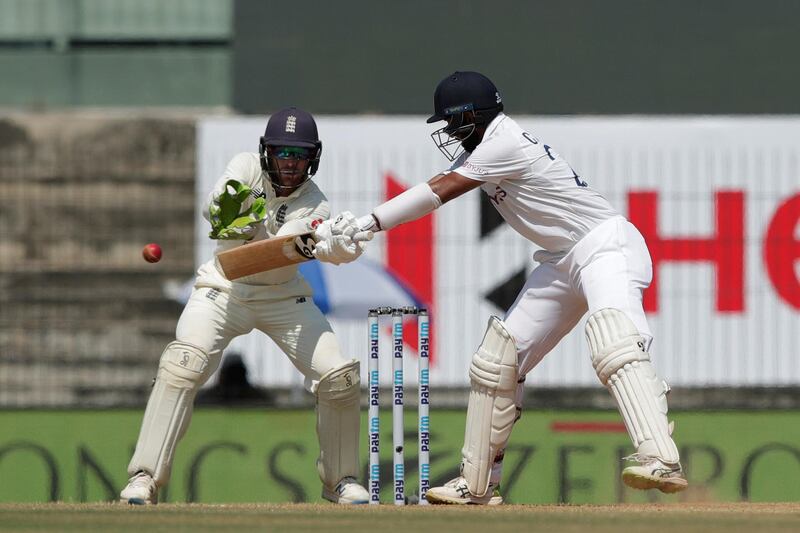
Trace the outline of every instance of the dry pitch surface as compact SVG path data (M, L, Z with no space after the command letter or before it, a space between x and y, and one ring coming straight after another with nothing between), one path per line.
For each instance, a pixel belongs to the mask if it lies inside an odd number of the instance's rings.
M148 532L264 531L355 532L390 533L397 531L460 533L465 531L502 532L543 531L609 533L655 531L724 533L775 531L800 532L800 503L760 504L741 503L729 504L678 504L664 505L566 506L536 505L509 505L495 508L438 506L397 508L392 506L339 507L322 504L242 504L220 505L196 504L163 504L153 507L135 507L118 504L0 504L0 532Z

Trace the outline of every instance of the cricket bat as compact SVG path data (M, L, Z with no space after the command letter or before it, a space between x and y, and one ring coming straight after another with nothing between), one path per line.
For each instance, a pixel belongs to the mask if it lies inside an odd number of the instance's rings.
M312 232L306 232L275 237L246 244L237 247L217 254L217 260L226 278L232 281L250 275L314 259L313 253L316 242Z

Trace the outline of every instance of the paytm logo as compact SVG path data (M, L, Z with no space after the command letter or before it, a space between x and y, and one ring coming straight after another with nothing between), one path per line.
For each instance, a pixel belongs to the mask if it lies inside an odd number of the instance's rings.
M429 384L429 369L422 369L420 372L419 381L420 379L420 385L424 386L428 386Z

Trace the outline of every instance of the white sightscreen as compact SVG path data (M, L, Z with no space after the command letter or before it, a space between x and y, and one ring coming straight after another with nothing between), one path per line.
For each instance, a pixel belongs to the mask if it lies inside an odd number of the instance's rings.
M685 117L555 118L515 117L531 133L556 149L589 184L604 194L621 213L628 214L630 193L645 192L657 194L657 234L663 239L714 239L717 195L729 193L743 200L743 254L725 255L723 261L740 262L744 272L741 303L733 310L718 309L717 290L737 292L737 287L718 287L714 263L701 260L664 262L659 265L658 311L648 314L655 337L652 354L660 373L673 385L800 384L800 307L796 285L800 270L794 258L798 253L800 202L791 202L800 192L800 118L761 117L739 118ZM504 225L481 239L479 191L474 191L435 212L433 310L436 357L431 372L431 386L466 386L469 358L482 337L488 315L504 313L484 296L522 268L533 269L533 246ZM320 168L315 179L330 199L334 213L347 209L360 216L383 199L387 173L408 187L426 180L446 167L446 162L428 137L433 127L424 123L424 117L318 117L318 125L324 146ZM212 254L207 224L199 215L199 207L231 156L240 151L255 151L266 118L207 118L198 127L197 234L197 262L206 261ZM528 377L528 385L564 386L596 384L580 323ZM236 339L232 347L243 353L256 381L266 385L295 385L303 381L283 355L261 334ZM366 361L366 319L331 320L347 354ZM765 236L780 210L783 229L790 225L789 237L767 248ZM385 263L387 239L382 235L370 244L368 257ZM782 272L783 288L777 288L767 272ZM415 368L412 357L405 370L409 377ZM381 373L388 383L388 364Z

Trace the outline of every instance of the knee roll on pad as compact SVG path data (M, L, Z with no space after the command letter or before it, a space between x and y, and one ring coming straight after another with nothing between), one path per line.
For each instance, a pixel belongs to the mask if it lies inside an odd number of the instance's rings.
M356 360L352 360L339 367L333 369L321 376L316 390L317 402L317 428L320 450L317 466L321 481L328 489L333 489L342 478L348 476L359 477L360 395L360 363Z
M645 341L629 318L619 310L608 307L591 315L586 326L586 333L591 352L593 365L601 382L608 388L616 402L632 441L639 455L658 458L667 463L677 463L679 459L678 451L671 437L671 431L667 416L668 409L666 395L669 391L668 385L657 376L645 346Z
M358 399L360 390L360 362L354 359L341 366L333 369L324 374L320 379L316 391L316 395L320 401L333 402L342 402L348 404L354 399Z
M209 365L209 359L206 353L199 348L189 344L176 341L168 345L160 358L159 369L159 376L171 382L176 386L193 387L202 385L208 377L206 371Z
M509 437L518 412L516 401L518 382L518 372L517 351L513 338L501 320L496 317L490 317L484 339L473 357L469 372L471 384L463 450L462 473L471 492L477 496L484 496L488 490L492 466L496 458L502 454Z
M168 481L176 445L187 429L191 416L196 392L208 377L209 359L203 350L189 344L175 341L167 346L160 359L159 370L148 401L134 455L129 464L128 471L131 476L141 470L151 473L157 485L162 486Z
M603 384L607 384L609 377L627 364L642 361L650 361L650 357L645 348L645 341L631 320L623 313L617 309L607 308L599 311L590 316L586 326L586 334L592 356L592 362L598 376Z

